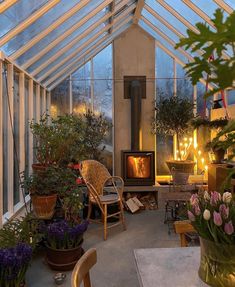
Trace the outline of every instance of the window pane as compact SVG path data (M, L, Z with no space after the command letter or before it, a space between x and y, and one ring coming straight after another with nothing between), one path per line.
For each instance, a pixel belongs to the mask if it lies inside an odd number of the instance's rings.
M24 101L25 109L25 171L26 177L29 173L29 137L29 117L29 107L28 103L29 97L29 81L26 77L25 79L25 97Z
M51 95L51 113L52 117L56 117L60 115L67 114L69 113L69 96L70 98L69 91L69 78L68 78L60 84L54 89L52 90Z
M234 105L235 103L235 90L230 90L228 91L227 92L227 101L228 105Z
M173 75L174 68L173 63L173 59L162 50L158 48L156 50L156 78L157 76L156 85L156 98L163 97L167 98L173 96L173 92L174 80L173 81L174 73ZM173 158L173 137L169 136L165 137L161 135L156 135L157 149L157 175L165 175L170 174L168 168L165 161Z
M112 110L112 77L112 45L110 45L93 58L94 86L94 109L95 113L100 114L98 113L103 113L107 120L112 124L112 117L113 119ZM113 152L112 131L111 127L105 140L105 145L106 147L102 154L103 159L104 158L106 166L112 172L112 158Z
M193 102L193 87L191 82L189 78L186 77L185 71L181 65L177 64L176 69L177 69L176 74L177 79L176 80L177 90L176 95L182 97L187 98L191 101Z
M73 113L77 114L81 114L85 113L88 109L91 109L91 91L90 70L90 62L89 62L72 74L72 85L73 105Z

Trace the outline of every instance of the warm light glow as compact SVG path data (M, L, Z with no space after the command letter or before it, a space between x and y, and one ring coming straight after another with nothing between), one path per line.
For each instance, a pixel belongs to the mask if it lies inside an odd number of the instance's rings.
M201 153L201 150L198 150L198 154L200 157Z
M128 156L127 161L127 174L128 178L149 178L150 176L150 157L142 156Z
M205 165L205 170L208 171L208 165Z
M201 160L202 164L204 164L205 160L203 157Z

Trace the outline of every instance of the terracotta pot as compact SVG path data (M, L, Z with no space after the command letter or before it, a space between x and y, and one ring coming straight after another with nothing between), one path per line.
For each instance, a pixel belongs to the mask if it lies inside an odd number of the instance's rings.
M47 246L47 250L46 259L48 264L53 270L64 271L72 270L84 252L82 248L82 247L83 239L78 247L70 249L54 249L50 247Z
M42 219L51 219L53 216L55 211L55 207L57 198L57 194L55 194L44 196L39 196L35 194L34 195L30 195L31 197L33 208L34 213L37 218Z

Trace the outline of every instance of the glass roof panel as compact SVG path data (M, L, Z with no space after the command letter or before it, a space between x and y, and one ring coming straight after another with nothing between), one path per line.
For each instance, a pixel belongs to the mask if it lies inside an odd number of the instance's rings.
M233 0L224 0L224 2L230 6L231 6L231 8L235 9L235 1Z
M177 57L183 62L186 63L188 62L187 58L178 51L174 49L172 45L171 45L163 38L152 29L142 20L140 20L139 23L141 27L151 35L158 41L168 49L172 53Z
M179 37L174 33L170 30L163 24L151 14L146 10L144 9L143 8L142 15L155 26L170 38L177 43L179 41Z
M77 13L67 21L49 34L35 45L19 58L18 57L17 62L19 65L30 59L36 55L40 51L41 51L60 36L63 34L76 23L80 21L84 16L86 13L90 13L92 8L91 9L91 6L89 10L85 9L80 10L81 14ZM59 47L59 49L64 46L87 29L89 26L93 24L99 19L105 15L105 11L102 11L98 13L92 18L74 32L72 33L67 37L58 45L55 47ZM94 8L94 4L92 7Z
M61 0L58 4L47 12L31 25L23 31L22 32L18 34L5 45L1 49L8 55L12 54L24 45L39 33L45 29L50 25L57 19L75 5L78 1L76 0L72 0L68 1L64 0Z
M180 14L188 21L192 24L196 24L198 22L205 22L203 19L190 8L180 0L174 0L172 3L172 0L165 0L165 2L173 8Z
M154 0L147 0L146 3L156 12L166 20L174 27L178 30L183 34L186 35L187 27L180 21L169 12L167 10Z
M84 52L91 47L101 39L104 35L103 33L102 35L98 36L95 41L94 41L82 49L74 56L67 60L65 64L61 65L52 73L51 72L51 76L54 76L62 70L65 66L70 64L77 58L82 55L83 55ZM56 65L60 63L66 57L70 55L76 51L81 45L77 46L75 46L67 52L61 57L60 57L55 61L44 69L38 74L36 78L39 77L43 76L44 74ZM99 28L93 33L95 34L101 29Z
M19 23L23 21L33 13L43 6L44 4L48 2L48 0L29 0L31 1L25 0L21 0L17 2L3 13L1 14L0 21L0 38L4 35L19 24Z
M191 0L193 4L194 3L199 8L206 14L210 17L212 17L216 9L221 8L212 0L206 0L208 1L202 0ZM224 13L227 15L228 15L225 11Z
M85 55L83 59L75 63L74 66L70 67L68 71L72 71L80 67L86 63L91 57L96 55L97 53L108 45L109 45L112 40L119 35L124 31L130 27L131 23L128 23L122 26L118 29L112 32L111 37L106 40L100 44L93 50ZM55 82L59 81L59 78L50 84L49 89ZM42 82L44 83L53 76L51 74L50 77L49 77ZM62 81L64 78L64 74L61 78ZM67 74L65 71L65 75L67 76ZM66 65L63 66L66 67Z
M45 62L51 60L49 59L53 56L63 48L67 46L70 42L78 36L80 35L79 31L77 31L74 33L64 41L51 50L38 61L30 67L29 67L28 71L31 72ZM53 66L55 65L81 46L83 44L88 41L91 37L95 36L104 26L104 24L101 24L88 35L87 36L82 38L81 40L74 44L72 48L71 48L60 56L57 60L53 61ZM85 30L85 28L82 29Z

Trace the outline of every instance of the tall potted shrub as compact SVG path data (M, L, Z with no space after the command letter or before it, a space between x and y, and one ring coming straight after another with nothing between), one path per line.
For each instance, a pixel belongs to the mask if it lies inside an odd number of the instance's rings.
M180 139L190 128L190 122L193 117L193 104L186 98L178 96L174 97L160 97L156 103L155 112L155 117L153 123L153 129L154 133L159 134L166 136L170 135L172 136L176 135L177 149L179 151L179 143ZM170 160L166 161L167 165L170 170L174 169L179 172L188 173L192 172L195 162L187 160L181 158L181 154L179 153L179 160ZM188 180L186 177L184 181Z

